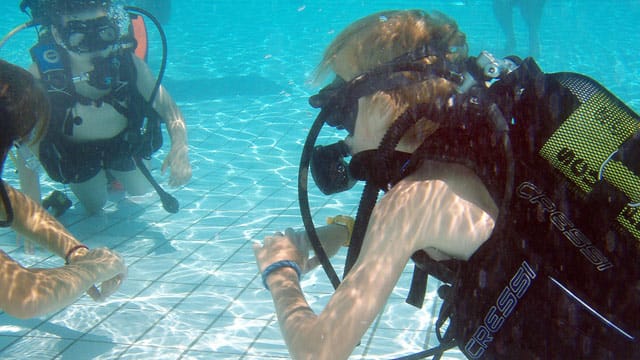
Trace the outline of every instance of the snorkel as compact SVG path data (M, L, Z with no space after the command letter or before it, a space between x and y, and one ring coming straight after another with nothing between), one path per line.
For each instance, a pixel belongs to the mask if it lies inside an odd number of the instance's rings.
M396 147L406 132L421 119L426 118L436 122L443 131L465 131L475 122L488 120L504 155L507 177L502 204L506 205L509 201L513 185L513 157L508 134L508 125L497 106L489 97L487 90L492 83L517 67L516 62L509 59L499 60L484 51L477 57L469 57L466 61L453 63L447 60L444 51L423 47L401 56L388 63L357 76L348 82L337 80L310 98L310 105L321 109L309 132L302 151L298 180L298 197L304 226L317 257L335 289L341 283L318 238L310 211L308 196L308 173L310 167L314 179L323 193L330 194L350 189L353 185L351 178L366 181L359 205L345 266L344 277L348 273L358 256L370 217L381 189L386 191L417 168L424 159L424 149L428 144L427 140L412 154L396 152ZM388 129L377 149L355 154L348 165L343 161L347 155L339 143L327 146L315 146L318 136L325 123L337 128L353 132L358 99L376 92L393 90L435 77L446 78L457 85L456 93L446 102L435 101L414 105L399 116ZM332 188L325 183L330 179L340 179L339 185ZM435 62L425 60L435 57Z

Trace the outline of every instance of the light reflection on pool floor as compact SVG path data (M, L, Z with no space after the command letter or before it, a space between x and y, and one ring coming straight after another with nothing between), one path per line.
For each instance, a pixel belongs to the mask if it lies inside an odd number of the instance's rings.
M329 6L276 3L271 10L279 14L280 26L258 1L260 10L238 15L245 19L256 16L256 23L270 28L237 32L227 30L243 21L221 14L212 14L217 22L215 27L203 17L185 16L187 12L209 10L213 3L193 1L191 6L175 7L176 17L166 28L171 47L167 83L187 119L194 176L191 182L180 189L167 189L180 201L181 211L173 216L163 210L154 194L127 200L121 193L112 194L112 202L102 216L86 217L81 209L72 208L60 219L77 237L92 247L108 246L123 254L129 266L129 275L121 290L106 302L98 305L85 296L67 308L49 316L22 321L0 313L0 359L280 359L289 358L276 322L271 296L261 287L250 243L272 232L301 224L296 195L298 162L304 137L316 113L306 102L312 91L305 83L319 58L322 49L341 27L360 16L390 6L391 2L348 2L355 10L332 13ZM594 31L587 41L556 41L558 34L577 33L564 21L547 21L543 30L543 68L550 71L566 70L584 72L602 82L638 110L640 100L637 49L633 27L619 32L621 39L612 39L608 31ZM412 272L409 265L384 311L365 335L351 359L389 359L437 345L432 327L438 307L434 302L437 282L431 280L426 304L420 311L404 303ZM459 3L443 1L434 1L432 6L459 19L474 52L502 42L487 6L475 8L471 17ZM356 190L330 198L313 191L310 196L315 218L354 213L361 193ZM12 233L0 228L0 247L25 266L61 266L62 260L38 249L35 255L25 255ZM333 291L325 275L319 270L308 275L302 283L313 308L320 311ZM622 20L626 15L632 20L639 10L632 8L623 14L600 18L613 23L584 22L600 30L615 26L632 27L636 22ZM152 172L162 185L167 182L158 169L167 149L168 141L152 163ZM568 1L551 9L561 15L573 11ZM5 179L15 185L15 173L5 168ZM344 134L322 133L327 143ZM23 20L14 5L10 7L16 23ZM54 187L62 189L61 185L44 183L45 195ZM406 7L424 7L424 2L408 1ZM4 58L26 60L13 53L1 53ZM450 351L445 358L462 358L459 352ZM345 253L340 253L333 264L343 264ZM599 51L611 42L614 51Z
M181 201L181 211L175 215L166 214L154 194L131 199L112 193L112 203L102 216L86 217L81 209L73 207L61 219L75 235L92 247L108 246L123 254L129 266L129 274L120 292L101 305L94 303L86 296L64 310L47 317L23 321L0 314L0 323L6 324L0 333L0 354L7 359L25 357L48 359L141 359L241 359L288 358L274 315L271 297L261 286L250 243L276 230L300 223L296 197L297 152L285 150L298 148L300 139L305 136L307 118L281 115L277 124L271 115L261 116L259 109L264 106L256 101L237 98L235 106L244 101L245 114L254 114L250 122L227 129L227 121L209 134L198 132L191 137L195 177L187 186L171 191ZM390 303L374 329L369 331L355 354L396 356L420 349L426 344L430 322L427 310L414 311L409 305L401 305L406 289L398 288L392 301L414 315L396 316L396 306ZM27 255L16 245L14 234L5 231L0 238L2 248L18 260L30 266L60 266L62 261L38 249L35 255ZM352 195L329 199L312 192L311 198L319 219L338 212L354 213L359 196L357 191ZM329 299L332 289L323 272L317 270L306 277L303 284L309 293L309 302L319 311ZM279 105L277 96L270 104L272 111L286 115L292 101L286 98ZM340 254L335 263L342 264L345 254ZM161 179L155 162L153 174ZM410 276L407 272L404 284L408 285ZM58 185L47 183L44 188ZM221 111L218 104L211 106Z

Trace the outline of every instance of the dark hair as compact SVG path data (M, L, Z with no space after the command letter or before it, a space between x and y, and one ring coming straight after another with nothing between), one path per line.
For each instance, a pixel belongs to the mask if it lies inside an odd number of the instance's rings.
M108 9L111 5L111 0L22 0L20 7L23 12L29 12L35 24L48 25L59 23L61 15L69 14L84 10L97 8Z
M43 134L48 124L50 108L46 92L28 71L0 59L0 149L4 150L10 148L14 141L28 135L37 126L36 135L33 141L37 141Z

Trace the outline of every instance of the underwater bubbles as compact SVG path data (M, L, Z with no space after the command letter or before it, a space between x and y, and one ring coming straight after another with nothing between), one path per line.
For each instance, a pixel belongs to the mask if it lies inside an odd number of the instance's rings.
M107 15L118 28L120 32L121 37L129 35L129 30L130 20L128 12L125 9L125 5L123 1L119 0L114 0L108 10Z

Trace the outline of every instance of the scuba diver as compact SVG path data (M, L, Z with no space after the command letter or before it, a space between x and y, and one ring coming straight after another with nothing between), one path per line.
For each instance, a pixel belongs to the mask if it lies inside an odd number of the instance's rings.
M319 79L333 70L337 79L309 99L312 106L321 109L302 150L299 178L299 196L305 231L276 233L253 246L264 285L272 294L281 330L292 358L347 359L382 309L410 259L414 261L414 274L407 302L421 308L429 275L439 279L442 304L435 326L440 345L402 359L440 358L446 350L456 346L470 359L627 359L640 357L640 215L639 116L592 79L576 73L543 73L532 58L496 58L488 52L469 57L465 37L454 21L442 14L410 10L376 12L349 25L327 48L318 70ZM307 185L309 167L316 185L325 195L349 190L358 179L366 181L355 221L343 215L316 229L309 209ZM316 264L322 265L337 291L318 315L308 306L299 279ZM324 123L349 132L345 140L332 145L314 145ZM328 259L343 245L349 246L342 283ZM309 259L310 246L316 255Z
M89 214L100 212L107 200L109 180L116 179L130 195L142 195L150 190L149 183L156 189L168 212L178 212L177 201L163 191L150 175L143 160L148 160L162 145L160 122L165 122L172 144L162 166L162 172L170 168L169 186L184 185L191 177L192 170L189 162L186 125L182 114L167 91L151 73L138 49L146 47L145 39L137 38L136 25L124 7L116 1L72 0L23 0L21 10L30 12L32 19L29 25L38 27L39 42L31 49L33 64L30 70L46 87L52 106L52 118L46 135L30 149L37 157L51 179L68 185ZM18 170L24 191L35 199L40 199L38 178L33 169L27 165L28 151L18 151Z
M126 276L127 269L122 258L116 253L105 248L91 250L72 236L56 219L35 202L6 183L2 179L2 170L8 153L15 144L37 140L46 130L49 113L49 104L45 90L41 88L30 73L19 67L0 60L0 122L2 130L0 136L0 227L12 227L17 232L42 246L65 260L65 266L48 269L25 268L0 249L0 309L10 315L21 318L31 318L56 311L71 303L86 292L96 301L102 301L119 289ZM100 291L94 284L101 283Z

